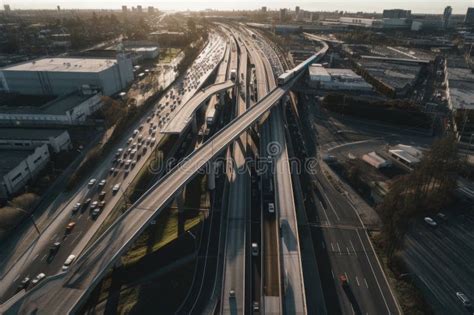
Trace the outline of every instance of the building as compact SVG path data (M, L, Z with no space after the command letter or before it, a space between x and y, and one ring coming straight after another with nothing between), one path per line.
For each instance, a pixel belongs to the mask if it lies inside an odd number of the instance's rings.
M474 72L463 62L450 62L449 55L446 63L445 74L446 98L453 117L453 127L461 146L470 149L474 149ZM450 64L454 64L451 68Z
M127 13L128 9L126 5L122 5L122 13Z
M440 30L445 29L445 21L435 17L427 18L429 17L423 17L425 18L421 18L413 19L411 25L411 30L413 31L434 30Z
M340 17L338 22L344 25L360 27L373 28L381 28L383 27L382 20L378 19L369 18L349 17Z
M61 151L66 151L72 148L71 140L67 130L55 129L37 129L15 128L0 128L0 150L8 149L21 150L31 150L46 143L51 151L57 153Z
M267 7L266 6L262 6L261 11L261 12L266 13L267 11Z
M362 77L358 75L350 69L339 69L325 68L319 64L314 64L309 67L309 74L310 80L309 84L313 87L324 90L343 90L348 91L369 92L373 90L373 87L365 81Z
M395 9L386 9L384 10L383 11L383 18L398 19L406 18L410 18L411 16L411 10Z
M86 95L75 92L71 94L59 97L53 100L39 105L26 101L11 100L3 102L0 106L0 123L7 125L15 125L13 126L26 125L40 126L49 125L67 125L80 124L86 121L86 118L103 106L102 94Z
M300 14L300 8L301 7L297 6L295 8L295 19L298 20L299 20Z
M141 5L137 5L137 13L142 13L143 12L142 7Z
M279 17L281 22L285 21L287 17L287 9L283 8L284 9L280 9L280 15Z
M452 8L451 6L447 6L444 11L443 16L443 28L446 29L449 27L450 20L452 13Z
M385 159L384 159L375 152L371 152L362 156L362 160L369 164L370 165L378 169L391 166L392 164L391 162Z
M148 10L147 8L148 14L153 14L155 11L154 7L152 6L148 6Z
M131 58L127 55L119 54L117 59L77 58L44 58L8 66L0 69L0 92L16 93L30 95L64 95L79 90L82 86L86 85L99 90L105 95L111 95L116 93L127 87L133 80L133 68Z
M6 13L10 13L11 11L10 5L9 4L5 4L4 7L4 12Z
M45 167L49 161L50 157L47 144L40 145L33 150L0 150L0 198L5 199L9 196L19 191Z
M399 144L388 150L389 154L393 159L410 168L414 166L420 162L423 155L421 151L413 146Z
M464 22L467 25L474 26L474 7L470 7L469 9L468 7L466 14Z
M133 56L132 58L140 60L149 60L157 58L159 55L160 49L158 44L154 42L146 41L141 41L123 40L122 43L123 47L127 53L131 53Z

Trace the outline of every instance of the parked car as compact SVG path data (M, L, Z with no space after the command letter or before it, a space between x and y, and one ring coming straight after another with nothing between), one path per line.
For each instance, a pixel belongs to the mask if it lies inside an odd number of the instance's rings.
M437 226L437 222L435 221L430 217L425 217L424 220L427 224L433 227L436 227Z

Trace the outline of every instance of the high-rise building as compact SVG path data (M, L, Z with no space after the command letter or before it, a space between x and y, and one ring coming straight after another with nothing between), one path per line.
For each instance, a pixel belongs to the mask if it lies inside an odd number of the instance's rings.
M61 10L60 5L57 5L57 11L60 12Z
M468 25L473 25L474 27L474 7L471 7L467 9L467 11L464 22Z
M142 13L143 11L142 10L142 6L141 5L137 5L137 11L138 13Z
M443 16L443 28L446 29L449 27L450 20L452 12L452 8L451 6L447 6L444 11Z
M148 12L149 14L153 14L155 10L153 6L148 6Z
M298 15L300 12L300 8L301 7L297 6L296 5L295 10L296 15Z
M126 13L128 10L127 6L126 5L122 5L122 13Z
M280 9L280 21L282 22L286 20L287 13L287 9L283 8L284 9Z
M264 13L268 12L267 11L267 7L266 6L262 6L261 11Z
M7 13L11 12L11 9L9 4L5 4L4 6L4 10L6 14Z
M386 9L384 10L383 11L383 18L401 19L402 18L410 18L411 14L411 10L395 9Z

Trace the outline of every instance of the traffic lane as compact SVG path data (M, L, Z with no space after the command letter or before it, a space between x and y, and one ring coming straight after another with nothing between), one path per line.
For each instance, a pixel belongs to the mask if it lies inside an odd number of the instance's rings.
M27 276L35 275L41 272L43 272L49 275L54 274L59 270L62 264L58 266L55 264L48 264L44 253L49 252L49 248L52 243L50 242L44 241L40 243L41 247L35 255L32 262L30 262L31 266L21 273L25 276L17 276L15 281L11 284L9 291L13 294L16 289L17 283ZM71 220L67 218L68 211L72 211L73 205L78 202L83 203L85 199L94 197L100 190L97 186L97 182L93 187L89 187L86 182L79 191L85 193L87 196L81 196L81 199L75 198L65 205L63 212L64 211L66 215L62 219L59 227L55 228L55 235L61 233L61 225L65 226ZM68 248L71 249L76 242L78 241L80 236L84 234L93 223L86 220L81 220L75 228L78 232L74 234L74 239L68 238L67 244ZM100 167L96 176L93 175L93 178L97 178L99 182L102 178L107 178L109 174L107 164L111 162L115 153L116 152L112 151ZM55 261L60 260L62 258L66 259L69 255L67 251L61 250L62 245L55 258ZM136 128L142 125L147 125L146 120L148 115L144 115L144 117L137 123ZM122 173L120 172L117 176L116 182L121 182ZM127 147L124 140L121 147ZM81 214L77 216L83 216L88 217L88 215ZM91 202L95 201L94 198Z
M433 306L441 312L455 309L461 313L466 311L454 293L460 290L472 299L474 292L474 284L468 279L474 279L474 271L472 267L472 261L474 257L474 235L473 230L474 220L471 214L450 217L447 222L438 219L438 226L434 228L417 221L407 236L405 249L403 253L411 271L415 274L414 279L426 293Z
M318 256L323 257L327 255L326 263L323 261L321 268L327 273L329 267L333 283L330 288L335 288L337 293L340 309L345 313L368 314L397 314L398 312L391 296L389 289L383 287L387 285L380 270L377 269L374 261L375 257L360 234L359 229L350 228L328 227L315 227L312 229L320 229L319 236L320 238L316 245ZM334 289L328 294L329 298L328 302L335 301ZM341 281L341 276L343 276L349 281L346 287ZM324 281L328 281L327 275ZM333 308L332 304L328 309Z
M263 216L264 220L263 228L264 230L264 251L263 255L264 265L264 286L263 288L265 296L279 296L280 294L279 272L278 268L279 262L278 250L277 233L278 224L274 214L269 214L267 213Z

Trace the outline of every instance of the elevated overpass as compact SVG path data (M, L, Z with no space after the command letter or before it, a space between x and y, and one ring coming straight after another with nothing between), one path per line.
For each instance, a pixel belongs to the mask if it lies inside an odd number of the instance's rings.
M308 65L325 54L327 47L298 66L294 77L287 83L275 88L257 103L208 140L205 144L191 154L177 165L146 192L121 216L85 251L79 254L79 258L70 268L68 272L58 274L47 278L37 286L27 292L23 291L10 300L0 306L0 314L67 314L77 312L94 288L98 284L108 271L132 245L134 241L174 197L176 193L194 177L196 172L219 154L243 132L249 128L281 99L301 76Z
M215 94L229 89L233 87L235 83L230 80L220 83L216 83L205 89L203 89L194 95L187 103L183 105L173 118L168 124L161 132L167 134L180 134L191 123L194 118L194 114L202 104L204 104L209 98Z

